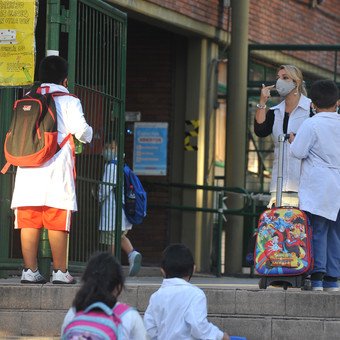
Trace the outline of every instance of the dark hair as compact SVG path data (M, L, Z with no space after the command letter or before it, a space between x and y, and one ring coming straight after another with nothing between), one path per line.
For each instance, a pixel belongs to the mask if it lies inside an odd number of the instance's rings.
M124 278L121 266L113 255L107 252L98 252L92 255L82 276L82 286L74 298L73 305L77 312L84 309L93 303L98 302L103 302L111 308L113 308L117 301L116 297L113 294L114 289L118 289L118 296L124 285Z
M187 276L191 277L193 273L194 267L194 261L193 256L189 248L182 244L174 244L167 247L163 252L163 257L161 263L161 267L164 271L167 278L176 278L174 277L182 278Z
M315 106L320 109L324 108L330 108L335 105L339 97L339 90L335 82L331 80L318 80L313 83L311 87L310 94L310 98Z
M39 80L43 83L51 83L60 84L68 75L68 62L63 58L59 56L47 56L40 62L39 69L39 74L38 72Z

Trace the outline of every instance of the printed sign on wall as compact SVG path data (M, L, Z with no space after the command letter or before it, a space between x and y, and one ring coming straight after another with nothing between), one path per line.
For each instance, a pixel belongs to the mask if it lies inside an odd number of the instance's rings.
M167 151L168 129L168 123L135 123L134 130L134 142L133 165L133 169L136 174L143 175L156 175L165 176L167 172Z
M11 86L28 85L33 83L34 75L34 56L35 38L34 34L35 26L35 17L36 13L35 0L0 0L0 86Z

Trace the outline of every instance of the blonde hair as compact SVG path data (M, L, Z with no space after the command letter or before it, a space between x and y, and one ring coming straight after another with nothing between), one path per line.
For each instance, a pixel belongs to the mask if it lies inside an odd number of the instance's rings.
M287 73L287 74L297 85L298 92L301 93L306 96L307 95L307 91L305 86L305 82L303 81L303 77L302 73L300 69L293 65L281 65L278 70L280 70L284 69Z

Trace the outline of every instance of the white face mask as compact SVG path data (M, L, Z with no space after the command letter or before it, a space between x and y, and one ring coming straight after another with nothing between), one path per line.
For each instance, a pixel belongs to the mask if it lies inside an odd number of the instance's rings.
M115 151L114 151L110 148L106 148L104 149L102 154L105 161L110 162L110 161L115 159L116 158L116 154Z
M276 89L281 97L286 97L292 90L296 88L296 84L291 80L284 80L280 78L279 78L276 83Z

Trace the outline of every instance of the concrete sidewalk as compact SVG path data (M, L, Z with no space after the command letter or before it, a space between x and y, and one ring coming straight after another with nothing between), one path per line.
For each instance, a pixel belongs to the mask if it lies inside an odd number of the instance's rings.
M213 287L245 288L249 289L253 288L257 290L259 277L251 278L250 275L244 274L237 276L227 276L217 277L211 274L203 273L194 273L194 274L190 282L199 286ZM163 280L159 267L142 267L138 275L134 277L128 277L128 266L123 266L124 274L126 278L126 285L153 286L159 286ZM0 284L20 284L20 276L18 271L17 275L13 275L5 279L0 279ZM78 283L80 282L80 275L74 275Z

